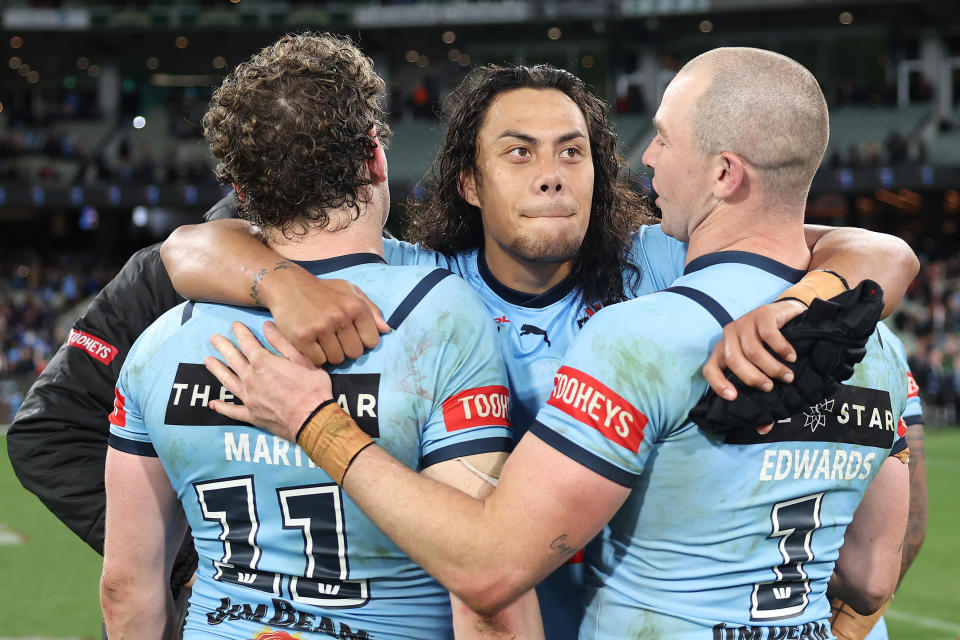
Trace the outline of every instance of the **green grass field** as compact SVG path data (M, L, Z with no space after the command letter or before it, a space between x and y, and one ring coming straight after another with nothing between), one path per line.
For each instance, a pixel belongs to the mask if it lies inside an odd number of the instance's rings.
M5 437L0 437L0 506L0 638L100 638L100 622L97 591L101 559L48 512L37 499L23 489L14 476L7 457ZM960 636L960 592L953 581L959 570L960 532L960 428L944 431L928 431L926 436L930 511L929 525L925 545L892 604L888 618L890 636L895 640L957 640ZM13 544L17 533L22 536L22 544Z

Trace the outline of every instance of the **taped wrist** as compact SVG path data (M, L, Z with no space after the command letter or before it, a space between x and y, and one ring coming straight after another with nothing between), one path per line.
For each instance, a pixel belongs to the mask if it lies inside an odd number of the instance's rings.
M361 450L373 443L372 439L367 433L363 432L353 419L335 402L325 402L308 419L297 435L297 443L317 465L326 471L340 485L347 469L354 458Z
M868 616L863 616L857 613L848 605L838 598L834 597L831 601L831 627L838 640L864 640L882 616L890 603L890 599L876 612Z
M846 280L836 272L825 270L815 270L809 272L796 284L789 288L780 295L776 300L791 299L797 300L808 306L815 299L828 300L849 289Z

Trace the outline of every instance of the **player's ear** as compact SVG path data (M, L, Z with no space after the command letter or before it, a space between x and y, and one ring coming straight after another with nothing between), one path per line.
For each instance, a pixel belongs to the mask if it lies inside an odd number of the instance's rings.
M467 203L479 208L481 204L479 197L479 190L474 170L470 169L460 172L458 189L460 194Z
M367 166L370 178L375 185L387 181L387 164L383 145L379 140L374 129L371 129L370 134L373 140L375 146L372 150L371 156L367 161Z
M714 196L721 200L731 199L741 187L746 185L747 177L743 158L734 152L723 152L716 155L716 159L712 169L715 176L714 189Z

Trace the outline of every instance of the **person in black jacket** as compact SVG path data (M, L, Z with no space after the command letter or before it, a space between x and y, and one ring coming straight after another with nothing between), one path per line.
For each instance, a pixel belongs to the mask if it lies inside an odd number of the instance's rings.
M105 503L104 472L107 439L109 434L107 417L113 409L115 384L126 355L136 338L164 312L183 301L175 291L161 260L158 243L135 252L114 279L101 290L82 316L75 322L66 340L32 386L15 416L7 436L8 453L15 473L25 488L34 493L51 512L97 552L103 555ZM189 530L173 567L170 584L176 600L185 604L188 590L183 588L191 579L198 563ZM231 194L221 200L204 215L207 220L236 216L235 196Z

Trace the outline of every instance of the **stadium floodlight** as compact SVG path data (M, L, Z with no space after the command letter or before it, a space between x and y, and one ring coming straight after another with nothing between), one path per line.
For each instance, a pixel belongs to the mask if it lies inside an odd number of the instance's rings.
M141 129L145 126L146 122L145 117L138 115L133 118L132 122L134 129Z

